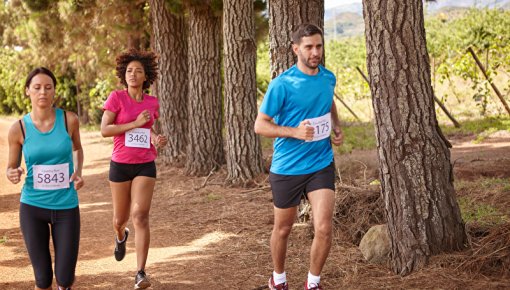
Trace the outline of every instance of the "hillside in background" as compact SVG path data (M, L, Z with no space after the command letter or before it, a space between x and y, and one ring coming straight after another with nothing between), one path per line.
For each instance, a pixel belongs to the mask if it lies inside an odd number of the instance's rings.
M359 14L352 12L343 12L336 14L336 17L331 18L329 21L325 21L324 28L326 38L331 39L337 39L340 37L353 36L362 34L364 30L364 22L363 17ZM336 26L336 31L334 30Z
M458 7L469 8L473 7L480 8L509 8L510 0L440 0L438 1L426 3L426 10L430 13L434 13L447 7L454 8Z
M326 40L336 39L343 37L353 36L362 34L364 30L363 13L361 0L359 3L346 4L326 9L325 14L325 20L324 29ZM429 2L425 4L425 13L431 15L442 13L449 17L455 17L473 7L480 8L497 8L510 10L510 0L439 0L434 2Z

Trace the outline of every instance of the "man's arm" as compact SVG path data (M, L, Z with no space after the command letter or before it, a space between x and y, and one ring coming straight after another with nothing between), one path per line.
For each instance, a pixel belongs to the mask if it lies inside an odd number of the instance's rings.
M341 145L343 142L343 133L340 124L340 122L336 106L334 99L331 108L331 113L333 129L335 135L332 139L332 143L337 146Z
M305 120L300 123L298 127L292 127L280 126L273 123L271 117L261 112L259 112L256 119L254 129L257 134L267 137L272 138L280 137L283 138L294 138L304 140L312 140L314 131L313 127L309 126L309 121Z

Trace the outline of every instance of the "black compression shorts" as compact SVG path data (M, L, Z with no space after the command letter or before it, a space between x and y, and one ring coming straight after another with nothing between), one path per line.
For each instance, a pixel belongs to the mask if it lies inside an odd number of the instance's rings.
M138 176L143 176L155 178L157 174L155 162L153 161L145 163L137 164L132 164L120 163L112 161L110 163L109 180L113 182L123 182L132 180Z

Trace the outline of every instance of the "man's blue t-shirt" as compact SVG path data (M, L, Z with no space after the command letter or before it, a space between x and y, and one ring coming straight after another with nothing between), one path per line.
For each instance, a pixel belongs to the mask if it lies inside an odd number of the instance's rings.
M276 125L290 127L298 127L301 121L322 116L330 112L333 100L334 89L336 84L336 79L333 73L319 65L319 72L315 75L308 75L302 72L295 65L271 81L260 108L261 112L271 117ZM274 142L274 151L270 171L275 174L292 175L300 175L316 172L328 166L333 160L333 153L329 137L312 143L293 138L277 138Z

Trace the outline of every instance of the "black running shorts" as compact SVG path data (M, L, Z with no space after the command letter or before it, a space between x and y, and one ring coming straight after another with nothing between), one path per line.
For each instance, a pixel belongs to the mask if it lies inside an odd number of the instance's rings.
M335 166L333 161L326 167L316 172L302 175L287 175L275 174L270 172L269 177L269 181L271 186L273 197L273 201L276 208L289 208L298 206L303 195L306 197L308 193L319 189L328 189L335 190Z
M146 163L136 164L128 164L111 161L110 163L109 180L113 182L122 182L134 180L133 179L138 176L144 176L149 177L156 178L156 166L154 161Z

